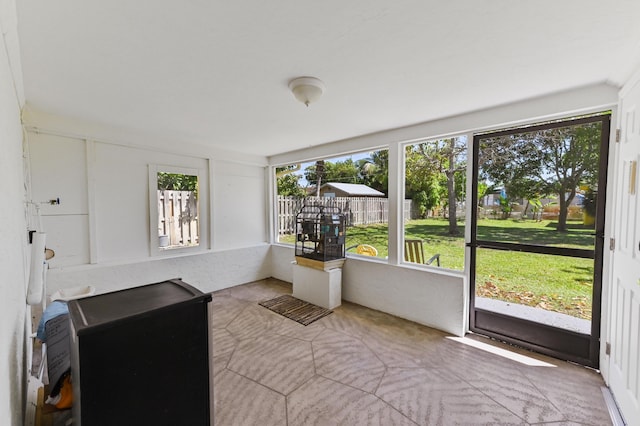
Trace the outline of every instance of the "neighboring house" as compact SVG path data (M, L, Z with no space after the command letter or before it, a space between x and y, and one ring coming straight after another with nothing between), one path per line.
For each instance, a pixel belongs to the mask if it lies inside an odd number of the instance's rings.
M337 183L333 182L330 182L320 186L320 196L325 197L384 197L385 194L366 185L362 184Z

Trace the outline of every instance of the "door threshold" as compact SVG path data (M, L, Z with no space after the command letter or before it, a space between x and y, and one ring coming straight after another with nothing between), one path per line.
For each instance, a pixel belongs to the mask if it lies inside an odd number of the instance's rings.
M605 386L601 387L601 388L606 405L610 416L612 421L613 426L626 426L627 424L624 420L621 413L609 388Z
M591 334L591 321L589 320L578 318L563 313L545 310L540 308L494 299L484 297L476 296L475 301L475 307L485 310L496 312L501 314L524 319L554 327L568 330L587 335Z

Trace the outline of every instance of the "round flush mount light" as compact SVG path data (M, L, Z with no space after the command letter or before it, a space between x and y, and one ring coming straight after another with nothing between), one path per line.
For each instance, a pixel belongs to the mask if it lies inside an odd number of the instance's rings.
M307 106L320 98L325 90L325 86L322 81L314 77L299 77L290 81L289 88L297 100L303 103Z

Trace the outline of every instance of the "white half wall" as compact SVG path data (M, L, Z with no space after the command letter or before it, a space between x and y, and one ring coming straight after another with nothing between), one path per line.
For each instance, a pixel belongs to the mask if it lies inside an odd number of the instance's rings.
M102 265L88 265L83 267L61 268L49 271L47 282L47 293L51 294L60 289L92 285L96 288L96 294L110 292L157 282L173 278L181 278L186 282L204 292L210 292L270 277L271 273L270 247L267 243L257 246L163 259L156 259L126 264Z
M343 299L364 306L381 311L462 337L466 331L466 320L467 316L466 305L467 294L465 280L462 276L450 275L440 271L436 272L405 266L398 266L366 260L348 258L343 268Z
M293 282L293 262L295 261L294 248L293 246L277 245L272 245L271 251L272 273L272 277L291 283Z
M0 0L0 178L3 200L0 204L0 270L2 274L0 281L0 424L11 426L22 425L24 416L24 397L26 382L26 335L29 330L24 327L29 316L26 306L26 293L28 252L25 213L22 133L20 113L23 104L22 79L16 21L15 4L14 0Z
M465 280L462 276L439 271L438 272L407 266L396 266L370 260L363 260L348 256L344 264L342 278L342 298L347 301L390 314L459 336L463 336L467 328L467 309L466 304L467 286ZM294 250L293 246L273 245L271 249L272 269L272 277L288 282L293 282L293 272Z

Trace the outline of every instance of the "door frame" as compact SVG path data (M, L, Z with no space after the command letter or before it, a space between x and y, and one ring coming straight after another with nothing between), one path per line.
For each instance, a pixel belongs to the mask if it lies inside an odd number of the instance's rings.
M629 161L633 160L640 163L638 152L640 148L640 116L637 111L640 104L640 70L638 70L619 92L616 135L615 156L611 162L612 175L610 213L614 219L610 232L612 239L612 250L609 257L610 263L605 291L605 315L602 340L606 343L605 350L601 352L601 372L613 396L622 416L628 420L640 418L640 389L637 385L640 381L640 371L634 362L638 357L640 346L639 342L640 316L631 314L638 311L638 297L640 291L636 284L638 277L638 262L640 258L639 235L638 229L629 226L630 223L636 223L640 209L638 202L638 188L633 194L630 190L631 182ZM640 176L636 176L635 183L637 188L640 181Z
M474 134L473 143L471 206L478 206L478 161L481 138L502 136L519 132L529 132L594 122L602 122L600 149L598 184L598 198L595 228L595 250L560 248L526 244L477 240L477 208L471 209L471 237L468 246L470 250L469 291L469 327L471 331L555 357L579 363L594 368L599 368L600 348L601 304L602 297L605 218L605 211L607 196L607 175L611 121L611 113L602 112L588 117L569 119L530 126L517 127L499 131ZM591 332L587 335L482 309L475 307L476 252L478 248L482 248L587 258L594 259Z

